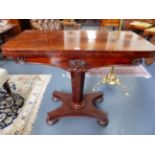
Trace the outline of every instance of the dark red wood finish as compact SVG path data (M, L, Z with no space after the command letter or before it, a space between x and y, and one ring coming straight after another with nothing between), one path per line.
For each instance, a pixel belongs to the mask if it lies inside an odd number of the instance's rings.
M1 43L3 43L10 38L11 38L16 35L14 33L14 28L17 26L15 25L10 24L6 26L0 26L0 37Z
M99 120L103 124L107 124L108 120L106 114L100 111L96 108L94 104L102 98L102 93L95 93L84 95L83 92L84 82L85 76L85 72L90 69L110 65L129 65L136 64L140 58L150 58L154 56L155 50L155 46L150 43L141 37L134 33L129 31L124 31L120 32L114 31L109 32L104 30L97 31L91 30L84 31L80 30L72 31L38 31L31 30L23 32L12 40L8 42L2 47L3 53L6 57L11 57L17 60L20 58L26 62L31 63L40 63L57 66L66 70L70 71L71 75L72 87L72 94L54 91L53 97L61 100L63 104L59 109L53 111L48 114L47 122L52 124L56 120L62 117L71 116L86 116L93 117Z

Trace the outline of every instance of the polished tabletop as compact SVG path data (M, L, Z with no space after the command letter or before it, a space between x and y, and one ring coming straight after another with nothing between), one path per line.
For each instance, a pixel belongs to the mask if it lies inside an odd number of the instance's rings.
M94 51L109 52L107 51L114 52L121 51L128 52L132 51L133 52L138 52L145 51L150 52L155 51L155 46L140 36L130 31L120 31L122 32L114 31L108 31L102 30L98 31L92 30L76 30L54 31L44 31L30 30L26 30L13 39L7 42L2 48L4 52L4 54L9 54L6 52L14 51L19 52L20 55L20 51L26 51L28 56L30 51L33 51L33 55L38 54L42 52L42 54L48 54L45 52L74 51L88 51L92 52Z
M49 125L56 123L60 118L65 117L79 116L86 117L91 117L97 119L99 123L104 126L108 124L108 119L106 113L101 111L96 107L94 103L97 103L103 100L103 95L101 92L97 92L86 94L83 93L84 86L85 74L88 70L103 66L114 65L121 65L137 64L141 63L141 58L147 58L152 57L155 51L155 47L150 43L141 37L132 32L127 32L107 31L103 30L97 31L80 30L72 31L32 31L25 31L7 43L2 47L2 51L5 56L11 56L19 62L37 63L41 63L51 65L62 68L69 71L71 75L72 93L67 93L59 91L54 91L52 96L53 100L61 101L61 106L57 109L48 113L47 122Z

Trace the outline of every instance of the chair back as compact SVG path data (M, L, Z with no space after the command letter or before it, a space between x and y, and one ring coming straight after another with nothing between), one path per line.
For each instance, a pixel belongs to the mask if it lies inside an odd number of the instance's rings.
M59 30L63 29L63 25L61 23L58 19L31 19L30 22L33 29L42 30Z

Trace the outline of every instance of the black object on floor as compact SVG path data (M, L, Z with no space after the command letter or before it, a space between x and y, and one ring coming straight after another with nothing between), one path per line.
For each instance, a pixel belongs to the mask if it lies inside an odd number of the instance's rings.
M14 119L18 116L19 109L23 106L24 102L24 98L18 94L7 95L4 93L5 94L1 94L0 99L0 130L3 129L13 123Z

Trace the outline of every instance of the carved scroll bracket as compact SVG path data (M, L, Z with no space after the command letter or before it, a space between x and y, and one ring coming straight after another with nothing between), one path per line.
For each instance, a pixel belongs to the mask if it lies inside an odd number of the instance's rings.
M143 63L143 59L141 58L137 58L139 59L134 59L132 62L133 65L139 65Z
M145 58L145 63L146 65L150 65L154 63L155 61L155 53L153 53L151 57L146 59Z
M73 60L70 60L69 62L69 66L68 71L73 72L86 72L87 70L87 66L85 61L77 59Z
M25 59L26 58L20 58L22 57L18 58L17 57L16 62L20 64L24 64L26 62Z

